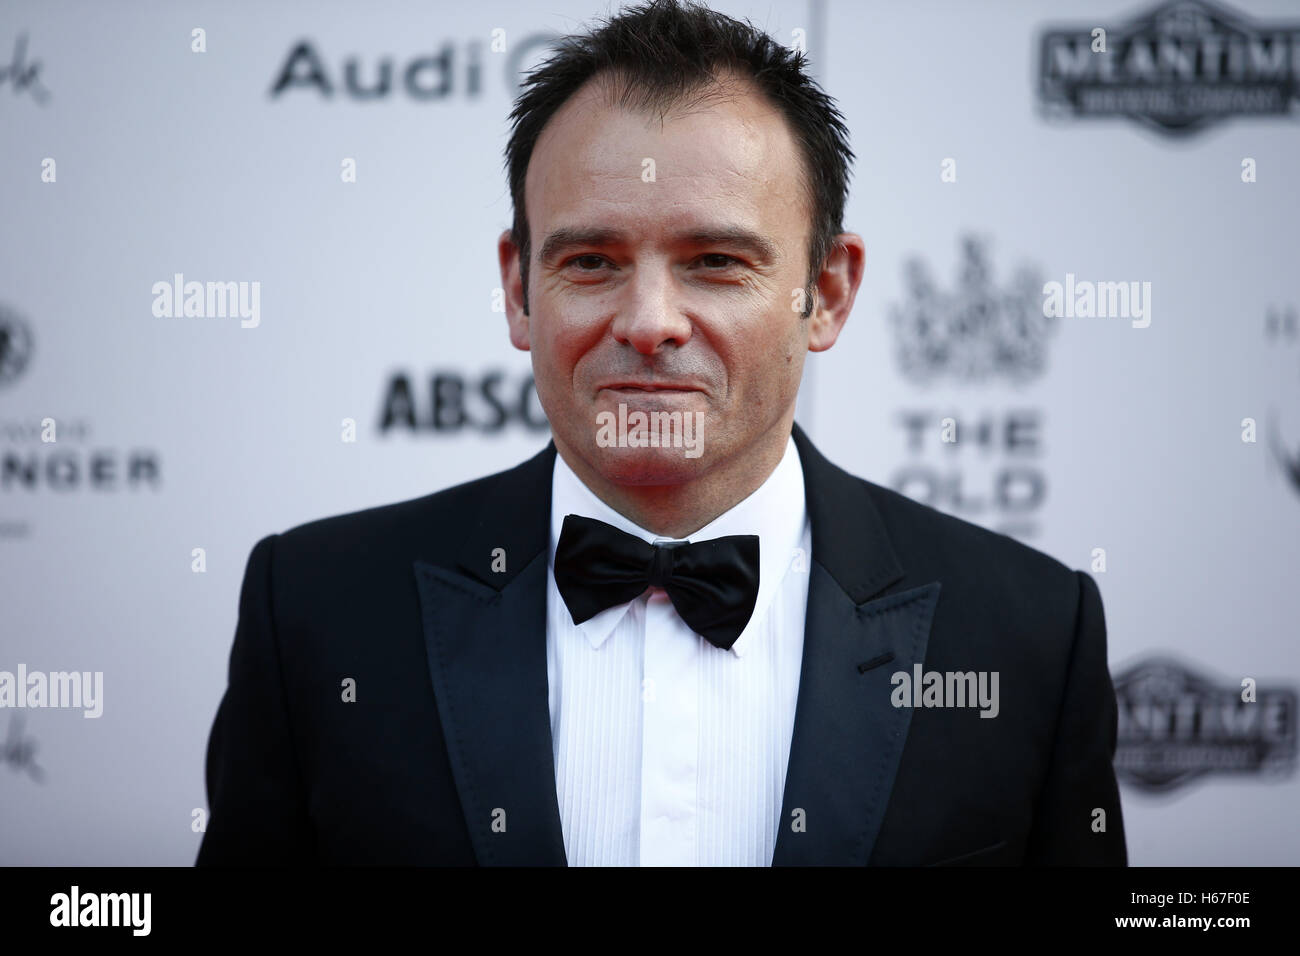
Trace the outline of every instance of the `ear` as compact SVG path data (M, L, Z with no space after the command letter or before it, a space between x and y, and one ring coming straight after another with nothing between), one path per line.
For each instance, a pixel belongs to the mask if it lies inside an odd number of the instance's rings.
M860 235L853 233L842 233L837 236L825 264L816 281L816 301L809 319L809 350L815 352L828 350L835 342L850 314L865 269L865 243Z
M511 238L511 230L506 229L498 239L498 254L505 308L511 342L518 350L529 351L529 316L524 313L524 298L520 268L520 249Z

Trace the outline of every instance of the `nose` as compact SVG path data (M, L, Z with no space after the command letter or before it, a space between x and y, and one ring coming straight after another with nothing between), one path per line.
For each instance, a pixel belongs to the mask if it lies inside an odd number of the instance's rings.
M611 327L611 332L620 344L633 346L639 352L646 355L657 354L666 343L680 347L688 341L692 333L692 322L676 305L677 298L671 273L666 265L662 267L639 266L631 279L624 287L624 295L618 305L618 311Z

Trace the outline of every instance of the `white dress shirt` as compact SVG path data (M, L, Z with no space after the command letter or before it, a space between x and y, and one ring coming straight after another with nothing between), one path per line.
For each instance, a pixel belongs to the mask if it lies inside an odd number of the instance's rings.
M792 438L778 466L758 490L688 538L695 541L735 534L759 535L759 591L754 613L731 649L719 649L694 632L679 617L664 591L655 587L576 626L554 582L554 555L565 515L576 514L600 520L651 543L669 541L637 526L595 497L557 453L553 475L547 626L549 699L557 793L568 865L770 865L778 832L802 660L811 545L802 467Z

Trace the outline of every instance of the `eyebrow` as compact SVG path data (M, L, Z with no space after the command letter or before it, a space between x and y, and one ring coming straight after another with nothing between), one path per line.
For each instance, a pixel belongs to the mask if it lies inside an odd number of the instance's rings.
M676 241L698 246L723 245L743 249L763 262L776 262L780 257L778 249L771 241L752 231L738 226L723 226L697 230L672 237ZM549 233L540 248L539 261L544 262L550 261L568 249L583 246L604 246L626 242L628 236L615 229L600 227L580 228L562 227Z

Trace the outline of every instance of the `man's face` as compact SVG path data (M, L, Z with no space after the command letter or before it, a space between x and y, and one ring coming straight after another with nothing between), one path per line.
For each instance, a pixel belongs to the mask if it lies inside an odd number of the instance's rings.
M787 436L812 328L813 349L829 347L822 325L802 317L810 220L799 152L783 118L751 88L731 83L722 95L664 118L610 106L600 79L577 92L546 125L530 158L525 193L531 243L527 316L516 299L508 305L512 343L531 352L537 390L558 447L612 483L669 486L693 480L722 464L743 462L747 452ZM679 412L702 424L702 441L694 457L665 439L659 447L608 446L599 425L619 420L619 404L629 413ZM500 257L507 288L518 287L518 269L510 265L514 247L503 237Z

